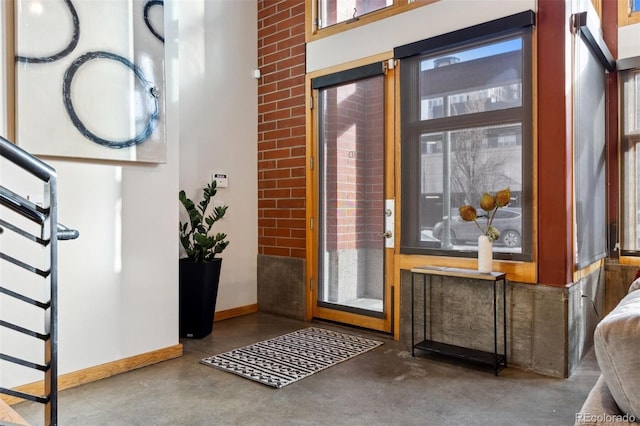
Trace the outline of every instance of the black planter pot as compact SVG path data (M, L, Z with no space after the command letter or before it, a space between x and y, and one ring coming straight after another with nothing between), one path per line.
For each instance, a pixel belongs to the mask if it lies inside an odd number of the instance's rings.
M180 337L184 337L200 339L207 336L212 332L222 259L217 257L211 262L194 262L184 259L179 259L179 329Z

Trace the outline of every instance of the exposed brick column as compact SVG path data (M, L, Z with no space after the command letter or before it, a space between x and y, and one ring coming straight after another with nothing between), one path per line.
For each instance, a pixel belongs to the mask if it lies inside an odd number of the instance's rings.
M258 254L305 258L305 86L305 0L258 0L258 65L262 74L258 87Z
M538 199L538 282L549 285L564 286L572 281L573 261L572 250L573 246L572 215L572 156L570 99L565 86L565 75L570 72L565 61L565 42L570 35L565 2L554 0L539 0L537 17L538 49Z

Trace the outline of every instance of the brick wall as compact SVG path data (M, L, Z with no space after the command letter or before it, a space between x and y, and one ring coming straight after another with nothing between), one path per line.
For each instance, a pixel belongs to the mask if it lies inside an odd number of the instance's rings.
M258 0L258 65L262 75L258 85L258 254L305 258L305 34L305 0Z

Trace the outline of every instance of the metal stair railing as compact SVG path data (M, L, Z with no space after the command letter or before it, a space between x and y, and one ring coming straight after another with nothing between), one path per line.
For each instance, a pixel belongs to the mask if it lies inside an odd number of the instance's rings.
M0 282L0 295L6 296L19 302L39 308L44 316L43 332L36 331L8 321L0 316L0 326L43 342L43 362L32 362L4 352L4 348L0 348L0 360L42 372L44 376L44 394L37 395L19 391L5 387L0 383L0 393L19 398L44 404L44 425L57 425L58 373L58 267L58 255L57 244L58 240L70 240L78 237L79 233L58 223L57 192L57 175L54 169L1 136L0 137L0 155L43 183L43 206L37 205L26 198L0 185L0 205L4 210L14 212L11 216L35 225L40 234L27 231L26 227L0 216L0 239L8 231L35 243L44 248L48 256L48 265L44 267L37 267L5 251L4 243L0 248L0 262L7 262L42 278L45 300L38 300L6 287L4 282Z

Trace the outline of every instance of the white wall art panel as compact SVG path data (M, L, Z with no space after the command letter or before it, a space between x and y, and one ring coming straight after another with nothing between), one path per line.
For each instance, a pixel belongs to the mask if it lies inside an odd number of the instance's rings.
M166 162L165 122L164 45L164 3L158 0L16 0L16 142L26 150L37 155L125 161Z

